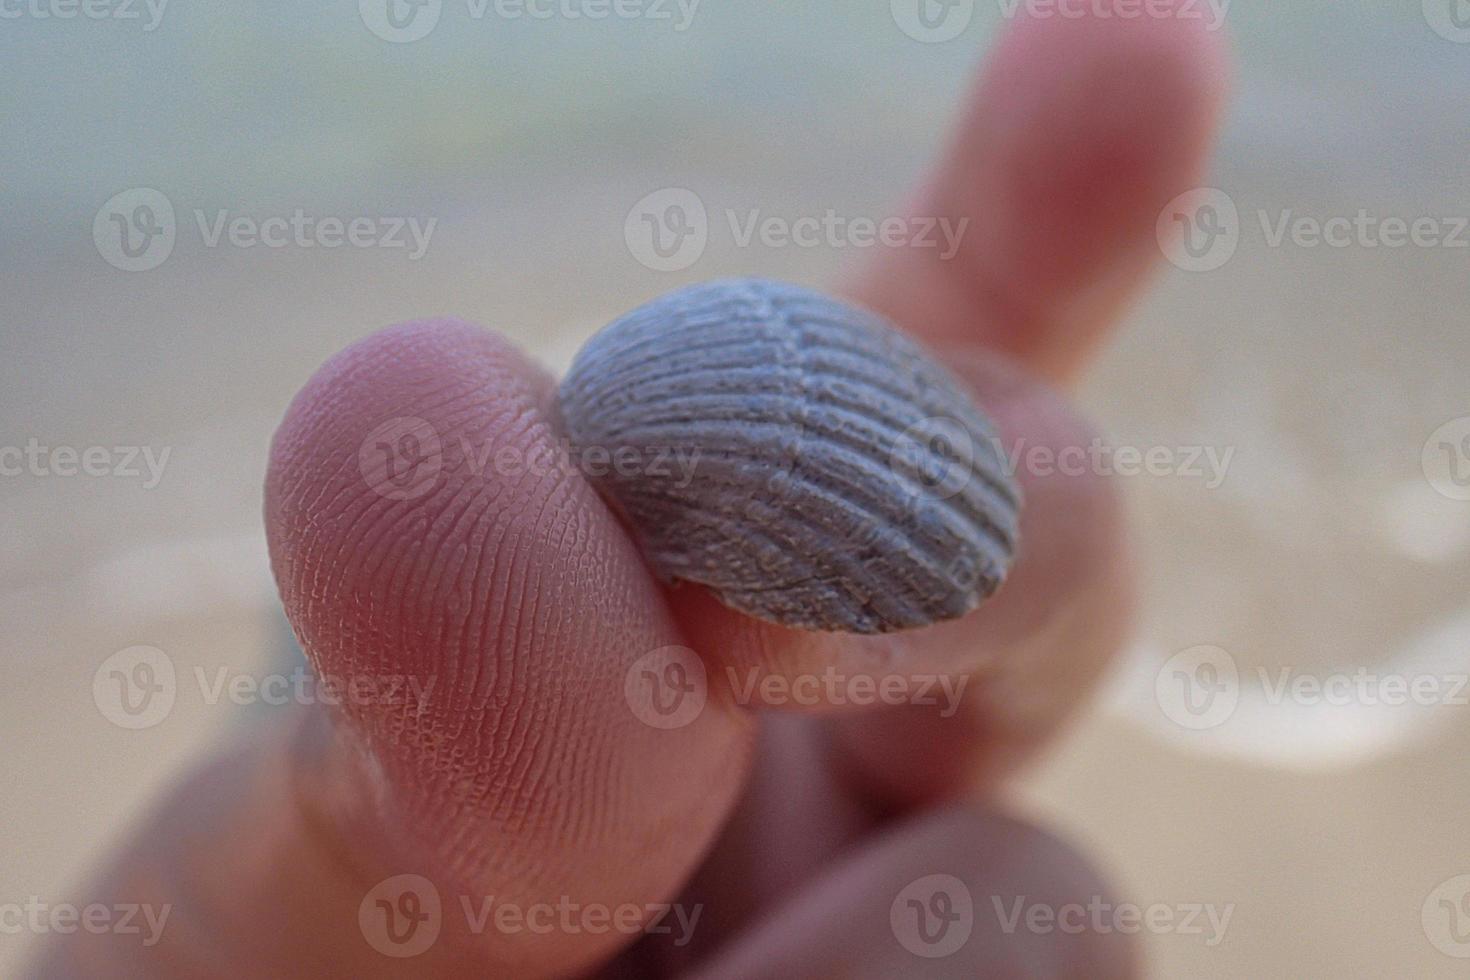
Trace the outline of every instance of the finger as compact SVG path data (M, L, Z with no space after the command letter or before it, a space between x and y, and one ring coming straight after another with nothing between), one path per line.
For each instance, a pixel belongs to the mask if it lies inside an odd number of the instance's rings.
M946 363L964 359L978 397L1003 418L1003 442L1057 451L1089 448L1093 434L1040 387L1013 380L1010 395L986 391L998 370L979 366L975 347L997 350L1044 379L1072 378L1157 256L1155 217L1166 202L1197 178L1213 128L1224 82L1221 42L1195 18L1157 16L1132 20L1087 17L1022 20L1003 38L920 209L969 228L958 255L945 262L931 249L891 249L852 289L856 296L939 350ZM1038 617L1036 610L1071 610L1111 600L1094 590L1089 575L1117 567L1115 504L1098 480L1050 478L1041 494L1040 477L1022 472L1021 481L1037 492L1023 512L1021 561L999 597L973 617L904 636L861 638L784 630L731 614L700 589L675 591L671 604L694 640L744 677L780 681L774 693L791 703L789 688L833 668L846 677L882 676L899 664L917 673L981 663L1004 647L997 639L1057 623L1059 616ZM1085 559L1073 570L1027 556L1068 552ZM767 704L758 687L746 688Z
M788 898L790 893L820 872L879 825L879 817L854 794L830 764L821 718L774 712L761 718L755 764L744 792L708 856L677 901L686 908L701 910L698 930L676 941L650 936L632 951L646 964L655 960L658 968L646 967L641 975L681 976L740 932L765 909Z
M389 331L327 365L298 397L276 438L267 496L267 525L282 602L319 673L405 672L440 679L437 694L417 714L346 709L343 730L363 751L344 755L342 781L385 800L387 813L332 802L331 813L355 850L366 846L422 861L468 893L529 907L564 897L607 908L656 902L673 893L697 860L737 793L748 737L746 720L719 699L678 729L656 729L629 707L625 681L639 657L682 642L636 552L595 493L570 466L557 465L557 435L547 421L552 381L495 337L465 325L432 321ZM429 423L419 439L437 437L443 461L429 491L399 501L397 490L363 486L364 435L408 413ZM608 954L619 935L487 934L481 951L489 963L515 972L562 972Z
M871 718L835 721L831 734L834 758L857 787L882 805L903 807L992 784L1036 751L1078 708L1126 637L1133 596L1130 557L1115 489L1089 464L1063 471L1059 459L1092 460L1093 434L1056 396L1028 386L1017 372L1010 383L970 353L978 344L1014 357L1024 370L1059 384L1075 379L1157 260L1156 218L1169 200L1198 182L1216 123L1224 87L1224 44L1178 2L1162 10L1172 16L1021 19L1002 40L920 209L970 220L973 232L952 262L937 261L931 249L887 252L855 289L859 296L957 362L996 421L1025 493L1019 561L997 599L945 631L956 646L966 648L964 629L991 656L972 677L964 703L914 704Z
M1212 131L1223 85L1221 44L1197 20L1158 17L1138 20L1056 18L1021 22L1003 39L921 208L974 229L952 261L941 261L931 249L890 250L853 290L857 296L937 348L997 420L1006 453L1088 454L1094 435L1055 395L1025 378L1028 371L1058 381L1073 377L1155 260L1155 217L1166 202L1196 179ZM994 599L966 618L898 637L860 638L786 631L734 617L699 593L674 598L675 610L691 634L747 675L774 675L787 702L792 684L834 668L846 682L902 674L897 694L913 693L924 677L952 680L950 703L966 670L976 670L968 704L947 715L919 707L886 717L838 723L833 742L854 775L897 803L941 796L963 784L978 765L995 776L1035 749L1080 703L1123 638L1131 596L1119 509L1112 489L1091 470L1073 474L1022 466L1016 475L1026 492L1019 558L1008 583ZM1021 372L987 362L975 350L983 346L1017 358Z
M1129 935L1085 922L1079 930L1070 911L1099 906L1108 892L1095 873L1068 847L1039 831L997 814L956 808L931 814L892 829L802 888L729 945L722 954L694 974L696 980L807 976L886 977L1131 977L1139 974L1138 959ZM1025 918L1013 921L1005 914L1019 906L1069 916L1066 929L1032 929Z
M1173 197L1198 185L1219 115L1226 75L1223 39L1192 13L1190 0L1170 0L1150 7L1150 16L1129 19L1099 15L1018 19L999 41L959 122L958 132L927 185L912 205L915 216L946 220L964 235L954 256L938 249L896 248L882 252L852 287L853 295L939 348L975 340L1005 353L1045 379L1061 383L1076 378L1160 256L1155 233L1157 216Z
M1120 522L1111 484L1085 468L1032 465L1037 457L1066 460L1091 450L1095 436L1060 396L985 351L970 349L949 352L949 366L996 423L999 447L1023 491L1019 550L1011 575L999 592L966 616L917 630L868 636L789 629L748 617L723 606L702 589L677 587L670 592L670 604L693 642L717 661L738 701L757 707L785 707L830 712L889 703L884 697L842 699L884 678L966 672L991 666L1022 641L1057 624L1081 592L1109 584L1100 573L1116 564Z
M1018 463L1017 478L1026 489L1019 559L1007 586L977 612L952 623L885 639L893 654L880 668L863 662L859 653L873 638L780 632L708 602L691 614L690 634L717 651L733 691L754 690L753 708L765 708L758 772L684 899L707 906L703 929L690 948L669 951L667 959L680 964L722 939L736 925L807 878L876 821L968 794L990 791L1056 734L1085 701L1126 635L1131 611L1131 577L1118 500L1107 480L1093 472L1076 473L1069 450L1091 450L1090 432L1060 397L985 353L974 351L950 364L973 383ZM802 671L834 683L820 692L843 701L837 706L795 700ZM734 668L780 648L790 659L765 671ZM1062 461L1060 469L1024 463L1036 457ZM800 717L792 709L818 711L824 717ZM799 836L784 832L793 823L804 830ZM765 687L766 680L790 680L790 684ZM768 690L787 695L773 701Z
M1062 397L986 351L952 350L946 360L996 423L1002 450L1023 492L1018 558L1001 591L965 617L917 630L876 637L788 630L735 613L697 588L674 588L669 601L694 646L704 651L739 704L757 709L833 714L828 750L854 790L883 809L926 803L1000 779L1039 747L1081 706L1126 635L1133 607L1132 578L1117 487L1089 463L1098 445L1095 434Z
M916 634L913 641L930 652L920 660L937 664L948 653L951 666L935 668L933 688L892 710L831 720L829 751L853 788L882 809L929 804L959 792L989 790L1045 745L1084 704L1129 634L1136 600L1133 560L1118 486L1093 462L1099 438L1061 396L980 352L966 357L955 355L951 363L968 379L1001 433L1002 445L1024 493L1018 560L1004 589L968 617Z
M484 916L486 901L524 913L567 906L653 914L690 873L736 797L749 752L750 721L715 693L677 728L656 728L625 683L645 653L685 643L633 547L591 489L558 459L557 436L545 419L551 381L494 336L457 322L433 321L395 327L348 349L319 370L291 406L273 444L265 511L272 561L285 608L318 676L349 686L405 677L420 695L401 703L343 697L330 718L307 719L307 751L277 752L277 767L289 766L290 789L258 793L281 811L263 811L248 800L221 806L170 855L167 873L180 879L178 941L203 940L250 963L270 935L270 957L289 963L292 950L319 944L348 951L365 973L401 964L379 951L418 931L405 927L438 899L437 935L411 962L421 970L521 976L561 975L592 966L635 938L631 926L569 931L531 919L511 930ZM242 867L234 837L244 825L272 847ZM186 962L198 949L174 950Z

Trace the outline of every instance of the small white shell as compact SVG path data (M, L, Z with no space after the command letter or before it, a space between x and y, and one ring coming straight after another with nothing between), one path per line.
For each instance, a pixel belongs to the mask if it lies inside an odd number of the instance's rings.
M761 280L726 280L684 288L650 302L603 329L581 350L560 389L561 412L569 441L593 483L631 525L652 567L663 577L703 583L736 610L790 627L859 633L889 632L961 616L1000 586L1015 553L1019 492L1005 470L994 430L957 383L910 340L876 316L797 286Z

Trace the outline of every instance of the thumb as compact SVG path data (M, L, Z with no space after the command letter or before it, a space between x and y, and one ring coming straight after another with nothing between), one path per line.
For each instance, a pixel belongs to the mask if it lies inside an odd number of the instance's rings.
M334 707L302 706L290 724L214 763L176 794L109 877L109 895L174 907L161 941L146 949L119 936L80 936L56 953L48 969L71 976L123 972L200 975L239 969L267 975L376 974L392 967L525 977L563 974L592 967L632 940L660 902L672 899L718 828L739 789L749 752L750 721L717 692L672 728L647 715L628 682L650 654L684 642L632 545L579 473L555 464L557 436L545 415L551 380L496 337L460 322L429 321L392 328L349 348L322 367L293 402L273 444L264 506L272 563L286 611L319 677L350 693ZM566 908L597 914L567 922L534 913Z

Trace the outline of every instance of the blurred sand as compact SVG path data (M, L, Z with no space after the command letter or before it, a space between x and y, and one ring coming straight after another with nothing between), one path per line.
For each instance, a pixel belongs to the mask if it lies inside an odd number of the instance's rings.
M91 704L91 673L106 655L137 642L166 649L183 673L223 666L258 674L279 655L277 621L258 523L258 489L273 421L316 363L383 322L449 310L502 330L555 365L603 320L672 283L635 265L620 246L621 213L643 185L566 188L526 203L512 189L471 194L477 205L444 227L430 260L409 274L400 255L180 254L155 273L56 294L39 268L5 302L44 314L49 328L19 339L31 389L7 393L7 413L66 402L47 431L55 443L141 442L174 448L169 471L155 490L103 480L44 480L9 489L3 604L0 657L13 681L0 694L12 751L0 756L0 811L16 845L0 850L5 894L63 896L168 776L251 709L206 704L187 682L168 721L144 732L117 730ZM1187 480L1140 478L1132 489L1152 564L1149 637L1166 650L1208 641L1268 663L1372 662L1416 623L1456 608L1467 556L1417 563L1373 536L1371 520L1386 491L1415 477L1426 425L1456 411L1457 369L1470 345L1432 296L1464 295L1463 267L1418 255L1411 276L1325 251L1283 262L1245 250L1218 276L1167 276L1085 395L1120 444L1236 444L1241 468L1215 492ZM1020 791L1028 810L1085 842L1137 902L1237 904L1226 942L1210 950L1197 935L1148 937L1155 976L1457 976L1461 968L1424 940L1419 904L1438 881L1468 870L1462 821L1470 789L1461 751L1470 741L1464 716L1393 756L1341 771L1305 774L1198 756L1151 734L1104 700ZM829 255L793 267L784 253L723 255L713 248L689 277L737 269L821 280L834 266ZM555 207L567 231L552 242L505 234ZM80 351L59 325L106 321L109 329ZM1285 307L1298 294L1331 298L1331 312L1305 318ZM1292 475L1264 495L1251 490L1248 470ZM1390 375L1372 360L1376 349L1415 363ZM1343 398L1375 399L1372 385L1396 384L1394 397L1341 408ZM1243 406L1222 408L1201 393L1243 391ZM2 938L0 972L15 963L17 941ZM1331 386L1336 375L1355 377L1358 393ZM707 197L750 193L703 183ZM1332 445L1351 426L1351 444Z

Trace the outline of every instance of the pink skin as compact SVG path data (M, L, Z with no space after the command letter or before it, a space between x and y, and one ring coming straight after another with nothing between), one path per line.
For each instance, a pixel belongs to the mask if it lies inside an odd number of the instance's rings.
M1103 478L1021 475L1028 494L1022 560L999 597L964 619L903 636L862 639L786 631L725 610L697 588L658 586L607 507L577 474L501 477L448 464L426 496L397 502L373 491L358 469L363 436L390 417L424 418L444 441L526 452L553 444L552 381L494 335L455 321L399 325L356 344L324 365L290 406L272 449L264 515L283 604L317 671L335 676L405 674L435 679L435 695L421 714L385 705L298 710L294 725L259 734L213 761L165 803L85 900L173 902L163 941L145 949L132 936L75 934L45 949L43 975L566 975L891 976L911 967L928 975L1131 975L1137 963L1117 937L999 935L983 896L1021 893L1083 903L1104 888L1064 844L984 809L985 792L1056 733L1086 696L1124 636L1132 584L1115 490ZM1166 201L1199 182L1225 81L1222 42L1196 19L1047 19L1014 23L991 60L950 148L913 213L972 218L960 256L940 263L931 251L888 251L850 283L848 293L921 337L971 385L1011 439L1059 447L1088 443L1090 432L1053 388L1073 382L1155 264L1154 220ZM874 671L875 658L893 672L939 672L974 684L953 717L913 705L854 715L821 704L804 713L759 712L733 702L723 668L753 667L787 677L810 670ZM689 947L606 932L469 931L457 907L460 894L514 903L703 903L705 917ZM976 936L944 961L905 960L888 927L888 906L906 882L938 870L961 877L977 897ZM358 905L376 882L403 872L432 878L445 902L442 937L419 958L392 961L370 948L358 926ZM672 644L697 650L711 676L710 703L690 726L666 732L640 723L624 701L623 676L642 654Z

